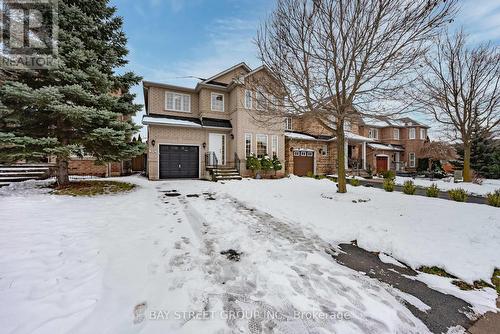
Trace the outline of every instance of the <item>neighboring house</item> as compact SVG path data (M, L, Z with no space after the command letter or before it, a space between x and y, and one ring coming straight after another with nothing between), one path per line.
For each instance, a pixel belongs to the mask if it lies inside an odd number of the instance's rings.
M229 178L240 174L244 176L251 174L246 169L246 157L250 155L276 157L281 161L285 160L284 147L285 143L284 125L281 120L275 124L263 125L257 118L256 108L266 110L265 102L257 96L255 91L246 89L251 81L267 75L266 69L262 67L252 70L245 63L241 63L198 83L195 88L191 88L144 81L143 83L146 114L141 122L148 127L147 173L150 180L174 178L210 178L214 175L221 178ZM283 175L283 170L276 175Z
M389 169L400 172L412 172L416 170L418 159L418 154L427 136L427 131L429 127L409 118L404 118L393 120L386 118L371 118L359 116L345 123L345 158L346 168L351 170L361 170L384 171ZM331 174L336 172L336 153L335 122L327 123L314 118L301 116L303 117L289 117L286 121L286 143L285 147L286 157L286 172L294 175L319 174Z
M251 175L250 171L246 170L246 159L249 155L276 157L284 163L284 170L277 172L278 177L286 173L302 176L309 174L332 174L336 172L336 140L334 132L335 122L324 123L313 117L301 116L277 120L274 124L259 122L256 109L266 110L265 101L259 99L259 93L249 89L251 83L268 74L264 66L252 70L245 63L241 63L200 82L193 88L143 81L146 114L141 122L148 127L147 175L152 180L175 178L228 178ZM382 171L389 169L400 171L416 171L419 150L427 136L427 126L409 118L404 118L393 121L383 118L358 117L346 123L345 157L347 169Z

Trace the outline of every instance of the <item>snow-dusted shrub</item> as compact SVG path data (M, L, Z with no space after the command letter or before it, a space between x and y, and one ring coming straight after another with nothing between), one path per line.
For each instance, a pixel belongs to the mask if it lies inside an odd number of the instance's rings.
M488 204L491 206L498 207L500 207L500 189L498 189L493 192L486 195Z
M385 191L389 192L393 192L395 187L395 179L385 178L383 183L383 187Z
M396 176L395 172L391 170L386 170L388 171L384 171L383 174L382 173L384 179L389 179L394 180Z
M467 199L467 193L464 189L460 188L455 188L457 189L452 189L448 191L449 198L455 201L460 202L465 202Z
M416 190L416 187L413 181L409 180L407 181L405 181L403 185L403 192L408 195L414 195Z
M357 179L350 179L349 181L350 185L356 187L360 185L360 181Z
M427 197L438 197L439 193L439 189L437 185L438 184L432 183L431 186L426 189L426 193Z
M254 173L259 170L260 170L261 166L260 161L258 158L253 155L250 156L246 158L246 168L250 170Z
M275 171L275 173L283 168L282 164L278 159L276 155L273 158L272 162L274 171Z
M273 169L273 161L268 157L270 156L264 156L264 157L260 159L261 170L265 173Z

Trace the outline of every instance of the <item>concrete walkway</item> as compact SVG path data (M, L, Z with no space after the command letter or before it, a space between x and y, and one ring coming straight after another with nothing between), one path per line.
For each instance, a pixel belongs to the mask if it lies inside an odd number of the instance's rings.
M366 273L367 276L388 284L403 292L411 295L417 298L422 302L431 308L425 312L412 305L409 303L405 303L408 309L418 318L434 333L446 333L450 327L459 325L466 329L472 334L500 334L500 313L495 313L489 312L479 319L476 323L467 317L466 314L474 314L471 305L461 299L451 295L439 292L428 287L425 283L410 278L419 274L409 267L402 267L381 261L376 253L369 252L352 244L342 244L338 246L342 249L334 257L339 263L357 271Z
M360 178L360 184L364 186L372 187L376 188L383 189L383 179L367 179L361 180ZM486 198L484 197L472 195L468 195L466 202L470 203L483 204L488 204ZM426 188L416 185L416 191L414 195L422 196L426 196ZM450 200L447 191L440 191L437 198L443 199ZM403 192L403 186L399 185L395 185L394 191ZM456 186L459 187L459 185Z

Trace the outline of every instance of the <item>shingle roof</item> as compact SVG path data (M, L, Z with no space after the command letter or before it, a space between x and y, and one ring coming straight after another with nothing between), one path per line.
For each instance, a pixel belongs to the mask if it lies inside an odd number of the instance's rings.
M200 118L193 117L177 116L153 114L144 115L142 122L145 125L156 124L163 125L167 125L185 127L214 127L228 129L232 128L231 122L227 119L205 118L200 119Z

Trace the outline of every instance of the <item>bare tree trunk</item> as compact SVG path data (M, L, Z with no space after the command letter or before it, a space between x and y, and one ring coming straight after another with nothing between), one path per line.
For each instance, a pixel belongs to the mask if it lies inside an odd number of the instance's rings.
M464 141L464 153L463 174L463 178L464 182L471 182L472 180L472 174L470 162L471 154L471 143L468 141Z
M56 177L58 186L64 186L69 184L68 162L65 158L63 159L58 157L56 162L57 166L57 168Z
M339 121L337 123L336 136L337 134L337 160L338 190L339 193L347 193L346 182L345 156L345 144L344 125L344 121Z

